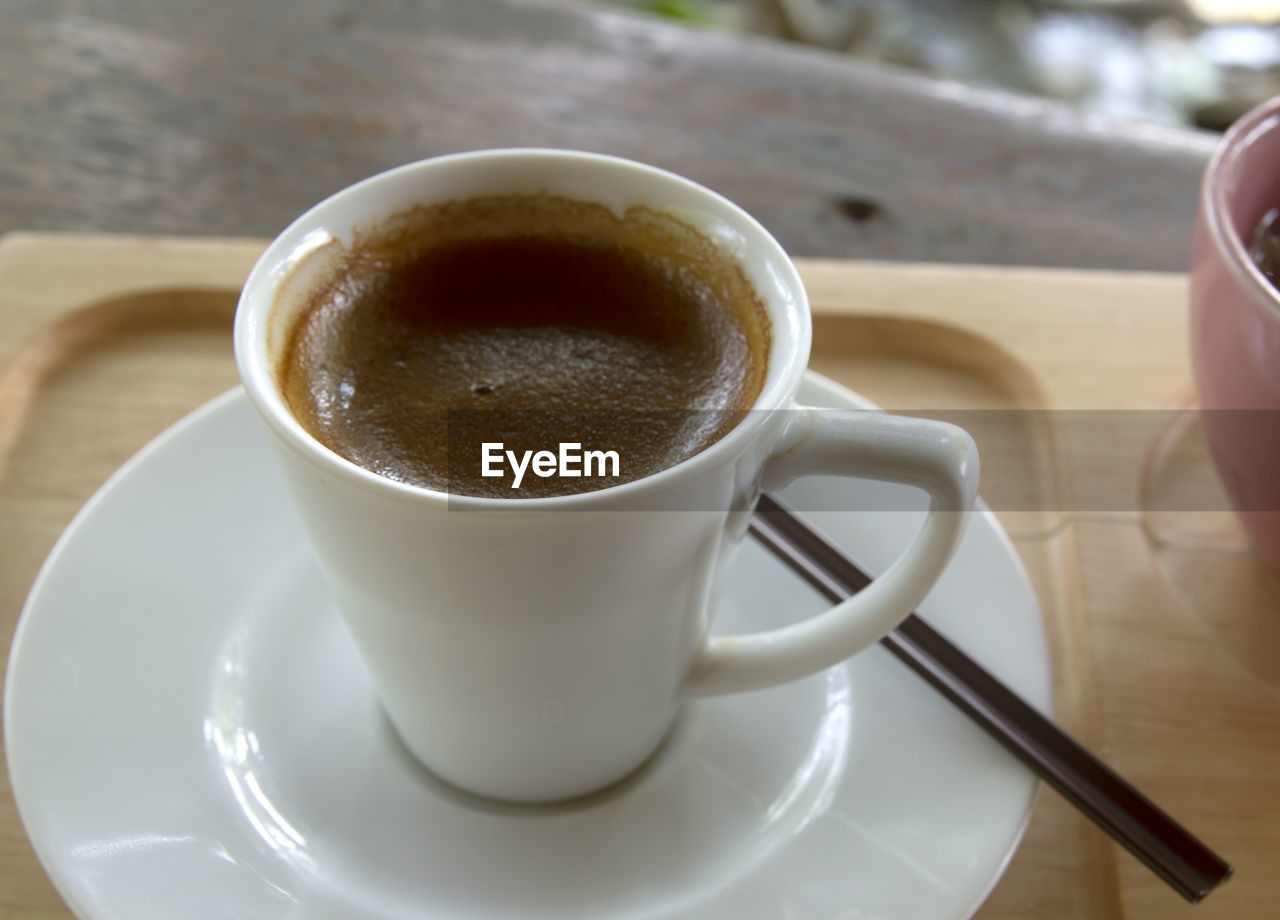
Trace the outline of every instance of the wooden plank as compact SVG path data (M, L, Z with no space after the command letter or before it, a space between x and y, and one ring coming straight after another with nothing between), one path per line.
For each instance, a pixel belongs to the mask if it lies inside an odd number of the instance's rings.
M28 229L272 236L312 203L367 175L430 155L498 146L572 147L626 156L674 170L724 193L760 218L793 254L846 258L1180 270L1187 257L1199 178L1214 139L1206 134L1081 115L1057 104L965 88L811 49L684 27L579 3L313 0L304 4L112 0L8 0L0 33L0 231Z

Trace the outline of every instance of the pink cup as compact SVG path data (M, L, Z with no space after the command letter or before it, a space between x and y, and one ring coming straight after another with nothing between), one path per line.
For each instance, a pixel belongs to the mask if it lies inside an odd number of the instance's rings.
M1280 96L1247 113L1226 134L1209 163L1204 176L1190 265L1190 328L1193 369L1209 443L1218 471L1260 559L1274 572L1280 575L1280 410L1280 293L1252 262L1248 250L1255 228L1270 209L1280 206Z

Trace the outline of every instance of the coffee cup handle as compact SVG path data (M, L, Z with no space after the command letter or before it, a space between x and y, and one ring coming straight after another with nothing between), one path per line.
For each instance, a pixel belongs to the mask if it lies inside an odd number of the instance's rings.
M976 446L970 434L951 424L872 411L835 411L796 406L764 471L762 486L767 491L780 488L798 477L810 475L844 475L921 487L931 497L928 515L910 547L864 590L816 617L785 627L751 634L708 638L695 656L682 689L687 696L710 696L757 689L788 682L836 665L879 640L901 622L925 598L958 547L977 494L980 467Z

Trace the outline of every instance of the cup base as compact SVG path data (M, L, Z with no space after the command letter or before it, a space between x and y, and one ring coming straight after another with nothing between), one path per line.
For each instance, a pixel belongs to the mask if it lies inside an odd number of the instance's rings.
M1154 563L1171 596L1180 607L1193 615L1236 661L1273 689L1280 689L1280 661L1273 651L1280 646L1280 585L1275 568L1268 566L1261 555L1268 548L1250 539L1246 517L1232 510L1229 498L1219 482L1197 406L1190 396L1151 444L1144 467L1142 485L1142 522ZM1177 507L1177 496L1191 494L1204 495L1207 489L1217 489L1216 510L1165 510ZM1253 516L1280 518L1280 512L1251 512Z
M600 783L574 792L547 795L511 794L499 789L475 784L464 778L455 778L432 767L429 758L419 757L404 739L385 709L379 707L382 726L390 748L401 763L417 774L424 784L437 794L466 807L502 811L511 808L569 810L587 809L603 805L630 792L659 766L668 752L679 744L688 729L683 706L677 713L676 718L657 744L639 763Z

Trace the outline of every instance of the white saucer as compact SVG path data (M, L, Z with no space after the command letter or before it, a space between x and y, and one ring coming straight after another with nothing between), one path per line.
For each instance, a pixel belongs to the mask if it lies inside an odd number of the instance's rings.
M241 391L216 399L161 436L117 473L84 508L56 546L31 592L15 638L6 687L6 737L13 792L34 847L62 896L80 918L342 918L794 918L911 920L969 917L994 885L1026 825L1037 785L1029 773L881 648L788 687L691 704L664 751L637 776L607 794L567 806L522 808L486 804L445 787L417 766L388 728L283 494L256 419ZM957 559L921 609L926 617L1038 707L1050 710L1049 656L1037 604L1022 568L993 516L977 514ZM808 614L823 603L750 540L735 562L716 629L740 632ZM914 531L917 514L881 513L811 515L874 571L884 566ZM886 487L839 480L809 480L792 494L810 507L843 489ZM801 397L812 404L860 405L848 392L811 375Z

